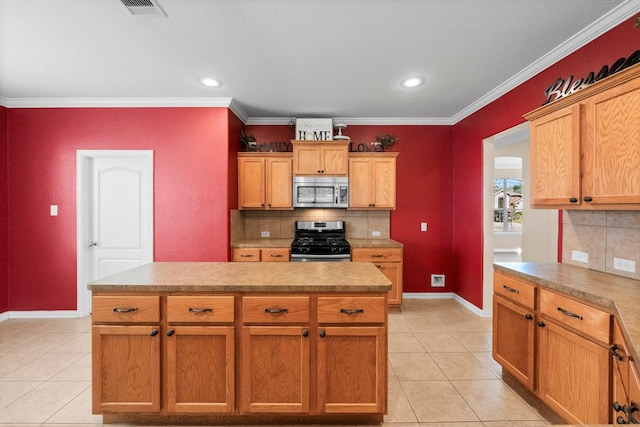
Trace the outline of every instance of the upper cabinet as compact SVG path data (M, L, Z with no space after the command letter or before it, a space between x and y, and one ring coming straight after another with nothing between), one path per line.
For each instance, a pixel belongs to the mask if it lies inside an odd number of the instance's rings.
M238 153L238 205L240 209L270 209L289 210L293 209L292 198L292 158L290 153Z
M640 210L640 66L636 65L613 75L566 97L531 112L524 117L530 121L531 179L532 206L567 209Z
M322 141L296 141L292 141L293 149L293 174L300 176L318 175L337 176L347 176L348 172L348 140Z
M350 153L349 158L349 209L377 209L388 210L396 208L396 158L399 153L389 152L387 153Z

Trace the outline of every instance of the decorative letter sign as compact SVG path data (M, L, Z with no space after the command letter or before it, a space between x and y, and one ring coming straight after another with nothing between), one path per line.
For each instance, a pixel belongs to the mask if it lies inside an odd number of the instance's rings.
M333 121L331 118L327 119L320 119L298 118L296 121L296 131L295 136L296 140L333 140Z

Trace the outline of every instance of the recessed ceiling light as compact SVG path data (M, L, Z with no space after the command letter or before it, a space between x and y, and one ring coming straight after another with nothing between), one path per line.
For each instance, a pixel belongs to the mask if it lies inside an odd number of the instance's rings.
M423 83L423 79L421 78L416 77L414 78L410 78L403 81L402 84L403 87L411 88L419 86Z
M201 78L200 81L202 84L208 87L218 87L222 84L219 81L211 78Z

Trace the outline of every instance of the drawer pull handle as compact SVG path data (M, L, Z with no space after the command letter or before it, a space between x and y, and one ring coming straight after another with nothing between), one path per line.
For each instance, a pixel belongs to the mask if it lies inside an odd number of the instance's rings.
M620 348L617 344L614 344L609 350L609 351L613 357L614 357L619 361L623 361L624 358L623 357L617 350L621 349Z
M253 254L240 254L240 257L243 258L248 258L253 257Z
M568 311L563 309L560 307L559 307L556 309L566 316L576 318L580 320L583 320L583 317L574 313Z
M264 311L266 313L276 314L287 313L289 309L285 308L265 308Z
M119 313L129 313L138 311L138 308L131 308L115 307L113 310L114 312Z
M374 258L381 258L385 256L381 254L380 254L372 254L371 257Z
M506 285L503 285L503 288L510 292L515 293L519 293L519 291Z
M281 254L271 254L270 257L275 258L281 258L284 256Z
M347 309L343 308L339 310L341 313L348 314L348 315L364 313L364 309Z
M202 308L190 307L188 310L193 313L203 313L212 312L213 310L213 308Z

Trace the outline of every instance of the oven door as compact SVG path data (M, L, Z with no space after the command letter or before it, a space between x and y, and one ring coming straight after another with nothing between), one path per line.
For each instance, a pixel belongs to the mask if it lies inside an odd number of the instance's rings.
M350 254L324 255L298 254L291 254L291 262L350 262Z

